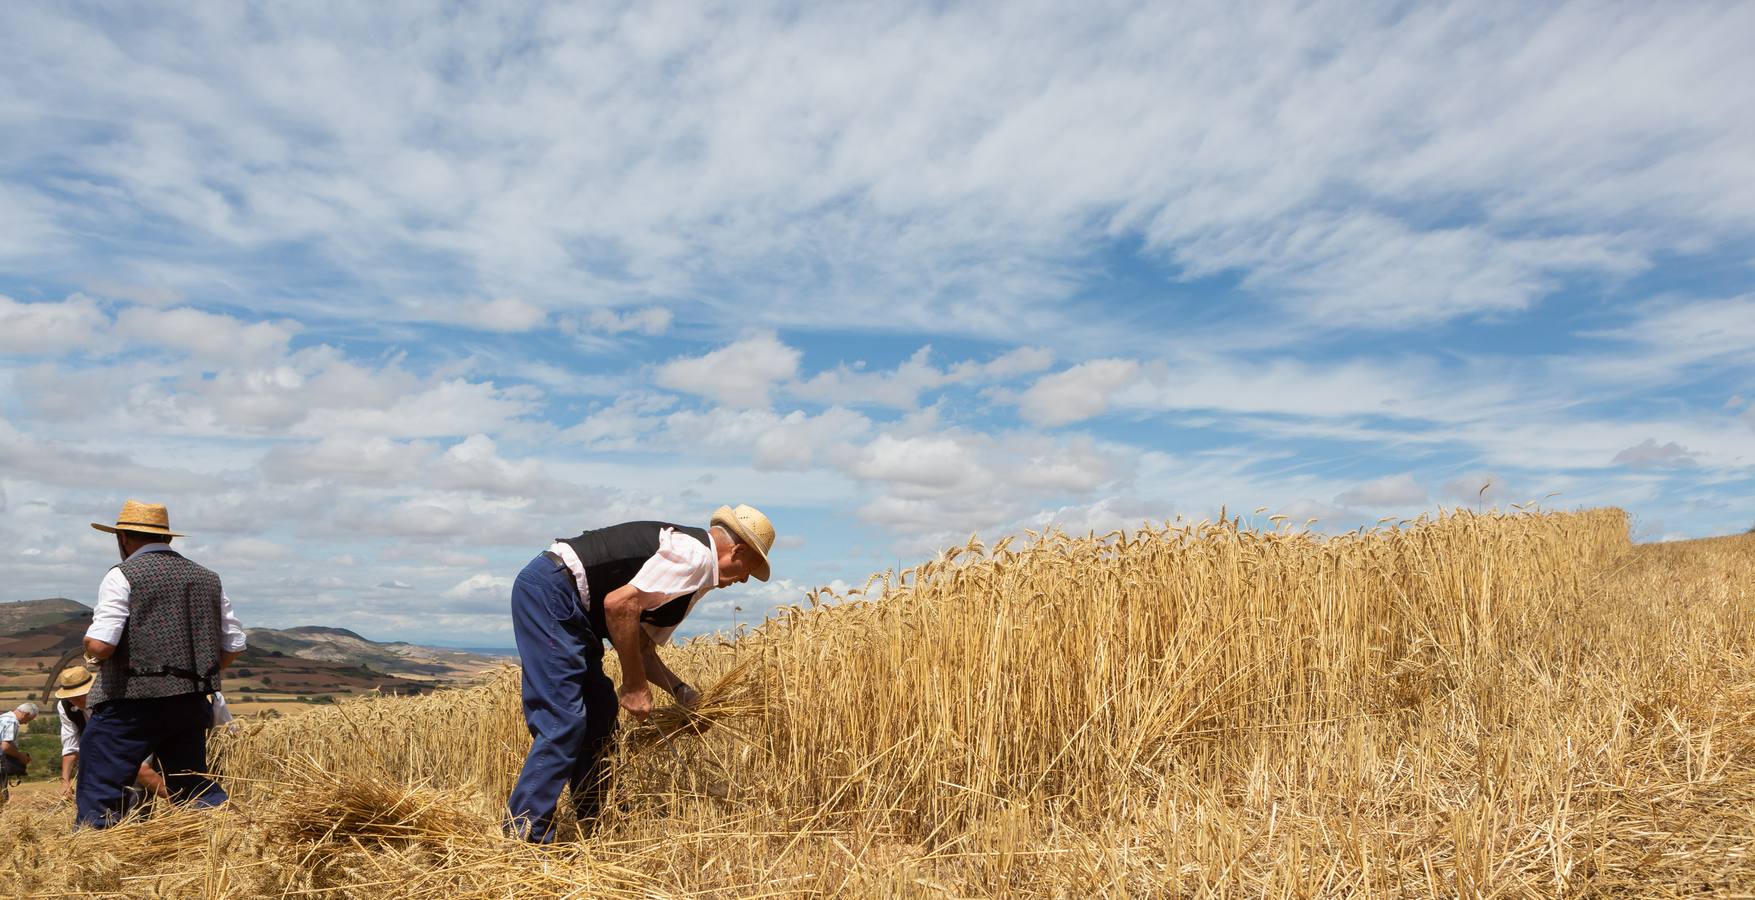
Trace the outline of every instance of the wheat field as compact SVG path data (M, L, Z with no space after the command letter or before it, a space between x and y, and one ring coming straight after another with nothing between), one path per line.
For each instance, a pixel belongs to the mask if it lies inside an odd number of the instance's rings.
M1755 535L1635 548L1621 510L1543 513L1464 511L1331 537L1277 525L1254 531L1235 521L1175 523L1107 535L1027 534L986 546L974 540L912 570L881 574L847 597L815 592L735 642L693 641L672 666L694 684L712 685L698 717L671 708L622 734L610 811L591 837L539 849L500 838L497 814L527 748L514 667L471 687L414 698L363 698L251 725L221 739L214 758L235 801L217 812L168 811L108 831L68 833L71 809L0 811L0 893L8 896L355 897L696 896L1409 897L1755 896Z

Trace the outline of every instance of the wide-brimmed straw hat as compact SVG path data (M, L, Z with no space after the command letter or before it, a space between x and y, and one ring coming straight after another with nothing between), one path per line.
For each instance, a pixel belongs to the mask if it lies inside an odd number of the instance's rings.
M89 693L96 679L89 670L82 666L71 666L62 670L59 676L59 687L52 695L58 699L72 699Z
M756 550L761 559L760 565L750 574L758 580L765 582L770 578L768 555L775 541L775 531L769 519L758 510L750 506L741 504L736 507L722 506L713 513L710 524L723 527L737 537L741 543L748 545Z
M94 529L110 533L133 532L179 537L184 535L169 530L168 512L164 505L143 503L129 498L125 502L114 526L92 523Z

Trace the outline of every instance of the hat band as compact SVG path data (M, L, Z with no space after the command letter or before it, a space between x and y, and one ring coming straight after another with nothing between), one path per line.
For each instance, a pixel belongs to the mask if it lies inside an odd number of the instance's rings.
M153 527L168 528L168 522L138 522L122 521L118 520L117 526L134 526Z

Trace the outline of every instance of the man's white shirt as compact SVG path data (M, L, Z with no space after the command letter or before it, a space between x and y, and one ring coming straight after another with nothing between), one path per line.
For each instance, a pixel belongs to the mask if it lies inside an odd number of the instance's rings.
M131 608L131 585L118 566L110 570L100 584L92 621L84 636L113 645L120 643ZM229 598L222 589L220 606L222 638L221 647L224 652L242 651L246 646L246 636L241 624L235 615ZM169 544L157 543L139 548L129 559L142 553L171 551Z
M20 725L14 711L9 710L0 714L0 741L9 741L17 744Z
M717 586L719 578L716 540L709 529L709 542L706 546L688 534L664 527L660 533L658 548L629 583L641 593L659 595L662 599L641 603L642 609L651 610L685 594L693 594L689 602L689 611L708 592ZM557 541L548 549L560 557L574 577L580 598L590 598L585 568L570 546L563 541ZM668 644L676 626L662 627L641 623L647 634L658 645Z
M67 701L62 701L57 704L56 710L60 721L60 737L62 749L61 755L66 756L80 751L80 730L75 724L64 707Z

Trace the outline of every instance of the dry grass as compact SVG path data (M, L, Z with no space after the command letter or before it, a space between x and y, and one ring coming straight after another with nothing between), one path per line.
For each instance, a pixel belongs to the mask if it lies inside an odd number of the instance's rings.
M570 896L1605 896L1738 895L1755 889L1755 536L1632 548L1619 510L1568 514L1468 514L1334 538L1206 523L1079 539L1051 534L985 548L973 542L915 570L873 580L866 597L812 597L735 645L693 644L676 667L696 684L713 684L700 717L670 711L624 733L612 810L593 838L545 851L500 839L496 819L528 742L518 710L516 669L502 670L474 688L415 698L353 700L249 727L219 753L236 803L213 814L178 812L105 832L65 836L67 810L5 811L0 830L21 840L0 853L0 893L58 895L462 897Z

